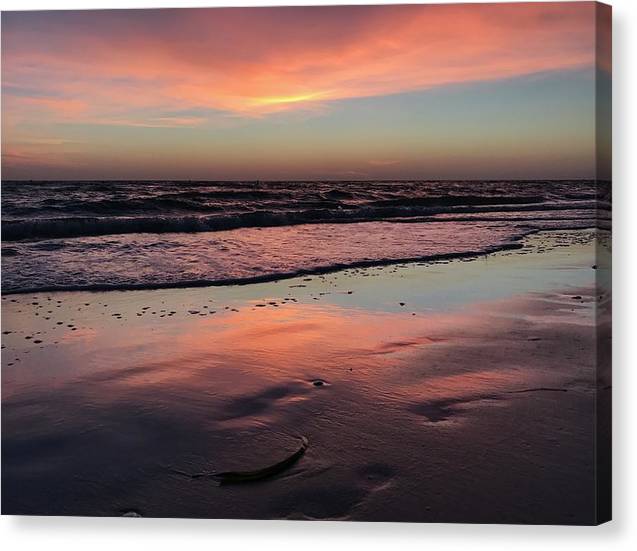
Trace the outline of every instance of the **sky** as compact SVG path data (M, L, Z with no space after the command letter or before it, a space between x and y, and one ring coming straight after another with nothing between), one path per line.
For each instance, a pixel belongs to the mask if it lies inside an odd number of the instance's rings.
M610 21L592 2L485 4L8 12L2 12L2 179L204 179L215 180L596 178L609 177L610 131L603 118L610 101Z

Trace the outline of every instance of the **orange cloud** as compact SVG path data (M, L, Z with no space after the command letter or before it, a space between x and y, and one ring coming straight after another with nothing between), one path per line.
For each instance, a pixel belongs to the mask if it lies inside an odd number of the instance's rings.
M317 108L331 101L415 91L448 84L508 78L534 73L592 66L595 61L595 9L593 3L524 3L504 4L238 9L211 9L24 13L3 16L3 78L6 100L2 106L18 120L28 119L45 107L52 121L155 126L201 125L203 118L180 112L195 109L221 111L251 118L284 111ZM38 95L27 95L34 88Z

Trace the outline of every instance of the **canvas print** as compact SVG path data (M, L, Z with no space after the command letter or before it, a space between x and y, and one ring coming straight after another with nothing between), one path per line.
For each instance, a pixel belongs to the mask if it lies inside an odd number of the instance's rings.
M40 515L595 525L611 518L611 8L596 2L509 3L2 12L2 514Z

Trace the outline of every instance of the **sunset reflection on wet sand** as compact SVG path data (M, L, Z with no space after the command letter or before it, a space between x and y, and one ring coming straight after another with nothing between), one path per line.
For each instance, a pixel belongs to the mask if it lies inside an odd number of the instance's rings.
M399 520L468 520L520 522L545 518L534 509L541 503L549 517L575 523L585 521L593 495L585 480L592 476L591 435L585 419L593 417L594 375L593 361L594 303L587 298L594 292L593 241L579 232L569 246L554 247L556 238L536 235L521 252L499 253L474 261L373 268L246 286L181 290L50 294L5 296L3 418L4 490L19 513L22 506L60 514L114 515L134 511L145 516L392 519ZM300 435L309 438L309 449L298 463L274 479L246 487L220 487L174 473L256 468L292 452ZM471 504L491 502L478 513ZM522 484L527 498L517 500ZM467 476L471 479L471 496L467 496ZM482 292L487 280L493 295Z

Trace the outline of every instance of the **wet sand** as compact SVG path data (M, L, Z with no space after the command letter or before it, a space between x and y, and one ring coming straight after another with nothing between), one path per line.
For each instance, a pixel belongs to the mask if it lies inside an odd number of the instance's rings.
M374 521L483 522L592 524L596 522L595 450L596 394L604 398L610 393L610 373L596 371L595 358L608 338L610 297L601 285L592 232L549 232L527 238L523 249L473 259L367 268L252 285L193 289L88 293L50 293L2 296L2 514L166 516L228 518L338 519ZM297 450L302 436L309 440L307 452L280 472L257 482L225 485L199 474L257 469L280 462ZM602 325L596 341L596 321Z

